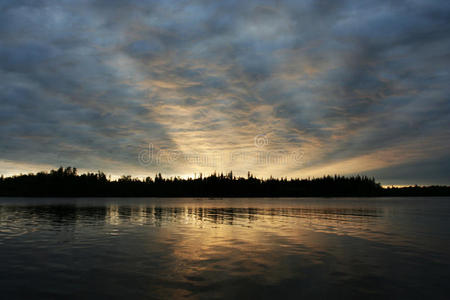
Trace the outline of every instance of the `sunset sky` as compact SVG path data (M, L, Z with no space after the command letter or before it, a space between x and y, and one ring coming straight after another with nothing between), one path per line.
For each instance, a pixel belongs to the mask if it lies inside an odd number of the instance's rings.
M0 1L0 174L8 175L40 171L63 166L76 166L82 171L103 171L114 176L125 174L141 177L161 172L165 176L193 176L197 174L231 170L238 175L245 175L250 171L260 177L310 177L331 174L375 176L381 184L450 184L450 1L419 0L376 1L372 0L344 1L117 1L110 0L96 1L30 1Z

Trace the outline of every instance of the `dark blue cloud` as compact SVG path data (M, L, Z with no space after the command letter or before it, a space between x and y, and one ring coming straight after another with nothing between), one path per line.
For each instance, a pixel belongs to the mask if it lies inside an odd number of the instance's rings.
M445 1L259 1L47 1L3 1L0 5L0 125L0 160L52 165L71 164L83 168L103 169L115 173L127 172L139 174L155 171L193 173L197 166L178 164L142 167L136 159L137 153L150 142L175 150L192 151L221 151L248 147L257 133L266 132L285 149L303 148L310 152L303 166L311 168L397 150L402 147L422 145L424 149L412 158L390 164L421 168L423 183L433 176L433 167L426 164L430 157L442 157L449 150L450 106L448 85L450 61L450 4ZM261 175L277 174L302 175L298 166L272 166L265 169L255 166ZM395 181L391 166L375 172L381 180ZM253 167L230 164L225 167L237 169ZM396 176L408 181L407 171ZM336 172L345 173L345 168Z

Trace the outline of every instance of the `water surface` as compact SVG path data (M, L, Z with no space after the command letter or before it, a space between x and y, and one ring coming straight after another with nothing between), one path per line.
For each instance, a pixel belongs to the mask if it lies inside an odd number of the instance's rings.
M183 298L189 299L352 298L374 298L449 299L450 265L450 198L310 198L284 199L272 198L242 199L78 198L0 198L0 286L3 299L42 299L68 297L80 299L116 298L164 299Z

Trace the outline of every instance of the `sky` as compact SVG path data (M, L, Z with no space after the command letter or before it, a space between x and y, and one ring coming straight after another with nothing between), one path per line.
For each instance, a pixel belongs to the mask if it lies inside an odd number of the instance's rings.
M69 0L42 1L2 0L0 4L0 174L9 175L47 170L61 166L75 166L81 171L102 171L115 177L125 174L140 177L161 173L165 176L192 176L232 170L236 175L246 175L249 170L258 177L317 177L328 174L373 176L384 185L425 184L450 184L450 2L430 0L286 1L136 1L101 0L97 1Z

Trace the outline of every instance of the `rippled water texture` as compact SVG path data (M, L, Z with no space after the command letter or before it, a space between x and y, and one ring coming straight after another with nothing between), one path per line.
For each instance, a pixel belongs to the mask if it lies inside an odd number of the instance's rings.
M110 298L206 299L223 298L235 299L288 298L361 298L450 299L450 198L308 199L160 199L156 198L122 199L0 198L0 286L3 299L41 299L71 297L79 299Z

